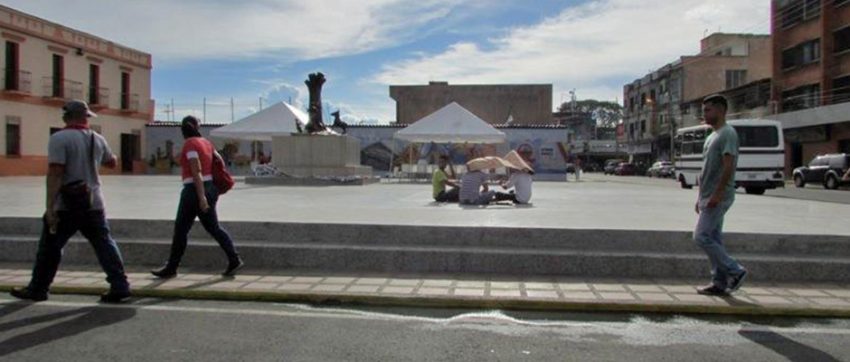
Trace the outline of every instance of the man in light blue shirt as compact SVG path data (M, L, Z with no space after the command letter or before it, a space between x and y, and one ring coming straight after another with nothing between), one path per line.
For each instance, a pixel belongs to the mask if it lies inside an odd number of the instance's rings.
M698 290L699 294L724 296L739 289L748 272L738 262L729 256L722 242L722 232L724 217L735 200L735 172L738 155L738 137L735 129L726 123L727 100L718 94L704 99L703 108L705 123L711 126L714 131L706 138L703 150L703 167L699 179L699 196L694 209L699 216L693 236L694 240L706 253L711 264L713 279L711 284Z

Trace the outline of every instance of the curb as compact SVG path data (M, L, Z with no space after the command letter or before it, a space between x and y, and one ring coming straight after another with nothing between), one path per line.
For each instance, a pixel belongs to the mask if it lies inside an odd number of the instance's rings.
M137 289L132 291L134 297L199 300L299 303L327 305L347 304L392 307L416 307L482 309L499 309L533 311L585 312L602 313L607 312L632 313L680 314L741 316L800 317L835 318L850 318L850 309L819 307L792 307L755 305L742 302L738 305L671 304L667 303L625 302L618 303L602 302L585 302L538 300L526 300L514 298L491 298L487 299L456 297L416 297L365 295L335 293L303 293L209 290L187 289ZM98 295L106 291L106 288L57 286L50 289L52 294ZM0 291L9 292L14 285L0 285Z

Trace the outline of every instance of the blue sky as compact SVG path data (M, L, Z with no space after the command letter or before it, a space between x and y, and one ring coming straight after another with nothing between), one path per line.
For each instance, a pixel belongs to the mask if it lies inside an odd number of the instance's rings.
M260 103L292 100L297 107L306 104L308 94L303 82L309 72L321 71L328 77L322 93L328 112L339 109L348 122L393 122L395 103L388 95L389 84L424 84L432 80L456 84L553 83L553 106L574 88L579 98L620 99L623 85L683 55L696 53L703 34L716 31L768 33L769 25L769 0L668 1L660 0L536 1L478 0L353 0L251 0L238 2L221 0L62 0L2 0L2 4L151 53L154 59L152 98L158 103L156 118L165 121L172 98L177 116L202 113L203 98L207 99L207 122L230 122L230 97L234 99L236 120L258 109Z

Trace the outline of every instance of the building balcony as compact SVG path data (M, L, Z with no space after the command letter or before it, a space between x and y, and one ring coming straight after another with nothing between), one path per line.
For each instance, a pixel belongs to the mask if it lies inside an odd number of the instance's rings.
M140 108L140 104L139 95L135 93L121 93L121 99L120 110L126 112L138 112Z
M90 86L88 89L88 102L92 107L101 108L108 108L109 104L109 89L104 87L96 87Z
M31 94L31 72L21 70L3 69L3 79L2 83L3 87L3 91L8 92L24 94Z
M83 86L81 82L61 78L47 77L43 77L43 96L47 98L68 99L82 99L83 95Z

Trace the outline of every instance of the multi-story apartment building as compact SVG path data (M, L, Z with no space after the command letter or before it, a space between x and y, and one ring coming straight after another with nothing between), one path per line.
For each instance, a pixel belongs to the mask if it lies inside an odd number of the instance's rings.
M767 92L765 88L771 76L770 58L771 54L770 36L766 35L715 33L701 40L700 52L693 56L684 56L631 83L624 86L624 122L619 140L636 160L648 164L656 159L670 159L674 134L676 129L698 124L701 116L701 100L708 95L718 93L727 95L730 99L730 118L759 117L769 112Z
M791 169L806 163L818 154L841 152L850 153L850 0L775 0L771 2L773 60L772 64L773 78L771 97L778 113L774 117L783 123L786 146L786 174L790 175Z
M68 98L85 100L99 116L91 120L91 127L105 137L119 158L119 171L126 173L144 173L143 151L145 125L152 120L154 106L151 97L151 55L115 43L96 36L72 29L4 6L0 7L0 94L0 175L42 175L47 171L47 144L50 135L64 126L61 117L61 107Z

